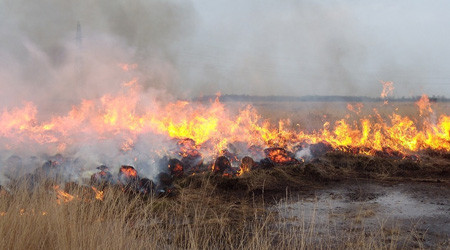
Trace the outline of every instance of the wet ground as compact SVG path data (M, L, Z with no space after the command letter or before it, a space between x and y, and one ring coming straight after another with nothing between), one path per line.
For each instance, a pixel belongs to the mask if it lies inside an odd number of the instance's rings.
M450 230L450 185L442 183L385 183L361 181L355 181L351 183L342 183L336 186L314 191L308 194L294 195L290 197L288 201L282 201L276 207L280 215L287 220L287 224L296 225L300 224L314 226L314 230L317 235L327 234L332 236L339 237L339 232L352 232L356 235L362 232L381 236L387 240L394 238L400 246L434 248L449 248Z

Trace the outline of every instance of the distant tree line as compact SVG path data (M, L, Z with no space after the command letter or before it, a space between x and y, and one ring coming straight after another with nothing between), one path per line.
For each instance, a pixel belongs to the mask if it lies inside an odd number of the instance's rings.
M419 100L421 96L408 97L394 98L388 98L360 96L339 96L335 95L327 96L316 95L300 96L264 96L242 95L222 95L218 97L220 102L381 102L385 101L394 102L414 102ZM443 96L430 96L429 98L430 102L450 102L450 98L447 98ZM218 96L205 96L194 98L194 100L198 101L203 102L216 99Z

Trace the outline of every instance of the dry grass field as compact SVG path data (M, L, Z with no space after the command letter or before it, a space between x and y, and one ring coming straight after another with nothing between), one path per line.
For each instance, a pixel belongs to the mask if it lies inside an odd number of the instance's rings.
M314 248L335 249L339 248L390 249L421 247L421 241L414 235L415 231L403 232L399 229L385 228L382 224L378 228L365 230L348 228L348 231L334 230L332 224L326 226L326 233L317 233L324 231L309 218L302 218L303 223L294 224L287 218L279 217L277 211L270 209L270 201L264 202L261 196L256 198L245 195L232 195L226 191L216 189L210 180L203 178L199 187L184 187L175 198L147 198L129 196L118 190L108 190L103 201L95 200L87 187L77 187L70 190L71 195L80 197L69 202L58 204L58 198L52 190L42 186L32 194L25 191L15 192L13 196L2 195L0 206L0 249L191 249L307 249ZM364 215L359 217L359 224L364 223Z
M346 217L351 223L344 228L332 220L340 213L322 214L299 214L289 208L282 210L276 208L287 207L293 202L292 197L314 197L315 192L325 187L330 188L337 184L353 180L378 180L389 183L414 182L434 182L445 188L440 191L444 197L448 194L448 167L434 166L434 172L427 170L429 162L417 165L406 160L398 162L368 157L355 157L337 153L321 158L318 162L249 172L240 177L228 178L207 173L182 177L175 181L176 192L170 197L143 196L124 192L117 185L104 188L104 200L96 200L91 186L67 183L63 189L74 197L69 200L56 193L52 181L43 183L31 191L25 187L13 186L9 191L3 190L0 199L0 249L235 249L309 249L313 248L336 249L395 249L426 248L424 241L436 248L446 249L449 242L443 237L430 243L425 232L416 230L413 226L407 228L388 226L383 218L375 226L366 224L366 220L373 220L375 212L370 209L358 209ZM319 202L314 209L324 209ZM446 169L447 173L443 175L441 169ZM280 213L290 215L281 217Z

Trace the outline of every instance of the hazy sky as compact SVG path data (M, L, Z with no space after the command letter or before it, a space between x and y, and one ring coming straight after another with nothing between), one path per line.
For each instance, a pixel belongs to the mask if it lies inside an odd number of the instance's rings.
M311 94L378 95L381 90L380 80L394 81L396 96L425 93L450 96L450 6L450 1L350 1L241 1L231 4L227 1L204 1L196 0L194 5L200 20L195 33L193 45L182 52L184 68L189 71L189 65L194 64L198 75L194 75L193 79L201 78L201 89L213 91L219 83L224 92L235 93L299 95Z
M24 99L51 99L88 98L100 96L114 88L121 77L117 68L118 62L139 64L135 74L148 91L161 90L177 96L187 97L220 92L227 94L274 95L358 95L379 96L381 89L380 81L394 81L394 96L407 96L423 94L450 96L450 0L359 1L287 1L249 0L245 1L169 0L160 1L132 0L63 1L55 0L29 1L23 0L0 0L0 104L9 103ZM81 23L83 40L81 53L76 47L75 35L77 20Z

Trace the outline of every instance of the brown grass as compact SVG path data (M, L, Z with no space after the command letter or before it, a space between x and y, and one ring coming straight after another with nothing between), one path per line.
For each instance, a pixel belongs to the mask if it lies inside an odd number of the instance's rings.
M178 183L186 186L180 189L177 196L162 198L131 196L118 189L111 188L107 190L104 201L98 201L94 199L89 187L72 185L69 192L76 197L73 201L58 205L54 190L43 185L32 192L21 189L13 191L11 195L3 194L0 198L0 249L181 249L296 249L319 248L333 249L340 248L388 249L416 246L420 247L413 235L408 242L399 242L397 235L405 232L386 230L382 225L377 229L338 231L333 230L333 225L328 225L327 233L323 234L324 229L318 230L313 218L301 218L294 222L284 217L279 216L277 210L273 209L272 202L265 202L263 196L257 197L243 193L240 197L236 192L232 196L222 189L216 187L214 178L205 175L199 182Z

